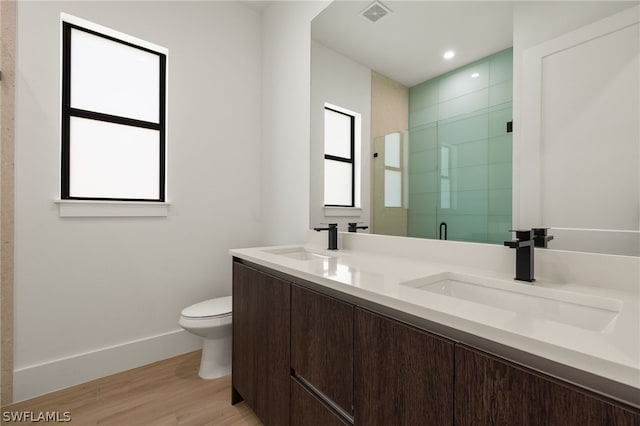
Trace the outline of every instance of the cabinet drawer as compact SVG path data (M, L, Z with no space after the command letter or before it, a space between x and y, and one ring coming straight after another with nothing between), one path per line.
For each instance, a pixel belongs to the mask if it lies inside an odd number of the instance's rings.
M353 414L353 306L351 305L294 285L291 291L291 366L296 375L303 378L349 414Z
M292 426L346 426L350 424L329 408L318 398L295 379L291 377L291 412L290 417Z

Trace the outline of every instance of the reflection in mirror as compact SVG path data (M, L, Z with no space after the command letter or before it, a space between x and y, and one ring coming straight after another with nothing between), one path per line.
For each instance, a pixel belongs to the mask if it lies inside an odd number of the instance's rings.
M407 237L440 238L439 229L444 222L447 230L447 239L500 244L511 237L512 147L511 133L507 131L507 123L512 120L512 49L508 49L415 86L409 89L409 133L408 210Z
M520 131L518 135L519 184L514 192L520 227L530 227L537 223L553 228L554 248L625 255L640 256L640 131L638 119L640 112L640 7L636 6L625 9L524 50L522 55L523 61Z
M407 189L408 177L407 171L408 151L408 131L391 133L374 139L373 182L372 187L373 197L373 207L372 222L373 232L379 234L403 236L407 236L407 219L408 193Z
M640 197L638 131L637 120L627 119L638 112L639 87L637 17L626 25L630 30L624 58L611 58L608 69L601 68L598 48L559 54L543 54L540 64L532 66L524 61L525 53L546 42L583 28L594 22L631 9L638 2L434 2L386 1L391 12L374 24L359 15L370 2L344 1L331 3L312 23L311 170L310 224L333 221L346 230L346 222L356 221L369 225L373 233L501 244L512 237L508 230L517 227L548 226L556 237L550 248L640 256ZM361 203L354 209L335 211L323 206L317 147L322 144L321 106L325 102L335 103L362 113L362 135L361 176ZM598 158L611 158L602 151L604 138L611 152L616 140L627 140L625 170L616 170L615 164L602 164L608 176L621 183L605 194L612 209L619 205L618 214L600 214L607 209L597 208L600 223L591 230L584 226L585 210L571 201L576 194L589 194L595 185L580 182L598 182ZM570 160L565 154L546 159L544 155L564 149L581 151L574 168L563 170ZM530 69L545 70L537 89L530 88ZM586 119L583 110L611 110L599 119ZM564 216L562 223L555 223L550 208L572 214ZM533 89L545 96L534 106L531 101ZM622 117L624 124L613 129L612 116ZM445 61L443 53L450 48L457 52L453 58ZM596 79L600 92L585 90ZM536 108L542 113L532 125L531 119ZM620 203L615 194L627 194L625 203ZM592 170L589 180L581 178L585 170ZM603 105L603 93L612 109ZM559 18L549 23L548 15ZM611 74L625 77L607 79ZM614 69L619 63L624 72ZM586 70L594 74L584 78Z
M407 164L399 169L400 131L374 139L374 211L372 217L374 233L501 244L511 237L512 147L511 133L507 131L507 123L512 120L512 49L508 49L417 85L409 89L409 134L402 141L407 152L403 154ZM402 188L401 171L404 171L404 185L406 192L404 202L389 203L392 188ZM378 202L378 193L384 193L384 202ZM397 141L397 149L389 149ZM397 162L397 171L390 165ZM439 232L444 226L447 233Z

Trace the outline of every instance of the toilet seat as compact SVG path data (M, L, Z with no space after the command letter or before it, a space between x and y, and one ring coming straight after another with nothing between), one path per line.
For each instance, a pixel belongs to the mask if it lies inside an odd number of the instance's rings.
M232 296L226 296L224 297L216 298L203 301L190 306L183 309L181 313L182 317L190 319L211 319L229 317L232 315Z

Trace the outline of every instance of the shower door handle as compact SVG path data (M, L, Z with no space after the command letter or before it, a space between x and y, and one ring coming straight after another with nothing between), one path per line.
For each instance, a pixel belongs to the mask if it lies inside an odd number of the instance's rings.
M439 226L439 239L442 240L447 240L447 226L448 226L446 222L441 222ZM444 239L443 236L443 228L444 230Z

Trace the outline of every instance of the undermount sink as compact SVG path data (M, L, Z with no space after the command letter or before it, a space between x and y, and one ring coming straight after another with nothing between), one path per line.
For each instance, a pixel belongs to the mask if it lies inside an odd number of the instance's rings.
M292 259L299 260L325 260L337 256L334 254L330 254L317 252L304 248L306 247L299 246L295 247L281 248L274 249L270 249L264 250L265 252L282 256Z
M479 276L448 272L444 272L400 284L425 291L513 312L518 316L549 320L593 331L606 332L611 330L622 307L622 302L614 299L532 285L522 283Z

